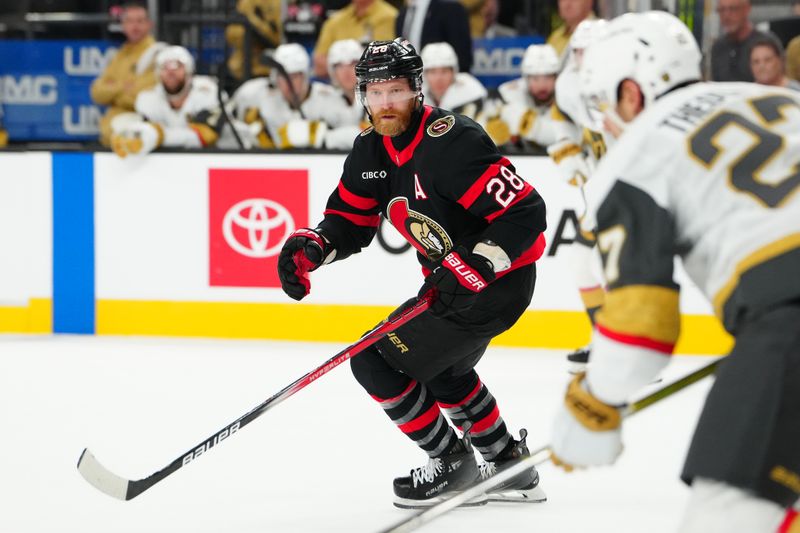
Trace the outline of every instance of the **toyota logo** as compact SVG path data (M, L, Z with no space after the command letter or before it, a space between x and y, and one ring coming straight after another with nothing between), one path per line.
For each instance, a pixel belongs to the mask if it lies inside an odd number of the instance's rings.
M272 200L261 198L252 198L238 202L227 211L223 219L223 235L228 245L237 252L245 256L255 258L264 258L277 255L284 241L295 229L295 224L290 212L282 205ZM283 226L283 234L270 246L270 231ZM242 242L234 232L235 228L242 228L246 231L246 242ZM242 232L237 232L241 238L245 237Z

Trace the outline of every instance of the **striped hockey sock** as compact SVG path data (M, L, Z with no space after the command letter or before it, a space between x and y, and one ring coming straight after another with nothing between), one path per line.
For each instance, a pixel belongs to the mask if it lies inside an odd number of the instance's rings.
M495 399L486 387L478 379L477 384L465 398L455 404L446 404L439 401L439 405L460 431L465 421L469 421L473 424L470 431L473 446L478 450L486 461L493 461L509 444L513 440L500 413Z
M372 396L381 406L387 414L398 427L404 433L431 457L437 457L442 455L451 448L457 439L456 434L447 422L431 392L423 385L412 379L409 384L401 394L389 399L382 399L372 394Z

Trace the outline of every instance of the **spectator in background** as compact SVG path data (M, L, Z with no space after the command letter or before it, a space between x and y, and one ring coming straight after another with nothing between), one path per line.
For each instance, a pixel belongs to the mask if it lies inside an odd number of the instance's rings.
M772 86L783 87L795 90L800 91L800 82L789 78L785 75L784 57L782 45L777 39L767 38L753 43L750 53L750 66L756 83Z
M800 34L789 41L786 48L786 73L789 78L800 81ZM800 17L800 0L794 0L792 6L792 12L796 17Z
M355 71L355 66L361 58L364 48L361 44L352 39L335 41L329 49L328 58L328 68L331 84L336 88L342 99L347 105L341 109L344 115L340 121L334 121L341 126L328 130L325 142L327 148L348 150L352 147L354 138L363 130L371 126L363 106L356 96L357 81Z
M717 11L724 34L712 43L710 62L711 71L710 76L713 81L754 81L750 66L750 50L754 42L764 39L768 35L755 29L749 18L751 10L750 0L719 0Z
M560 70L560 60L553 46L545 45L530 45L525 51L521 65L522 77L501 84L498 89L502 102L497 119L488 121L486 130L498 146L511 142L516 148L541 155L546 155L547 146L557 141L563 128L553 117L552 107L555 103L555 90L556 80Z
M483 12L487 0L459 0L467 12L471 37L475 38L479 38L483 36L486 27Z
M6 130L3 126L2 119L3 116L2 105L0 105L0 148L7 146L8 140L8 134Z
M108 106L108 110L100 121L100 142L107 147L110 143L112 118L121 113L133 111L136 98L140 91L154 86L156 82L154 71L154 58L164 45L156 42L150 34L153 24L144 5L137 2L128 2L122 5L121 25L126 40L104 71L91 85L91 98L96 104Z
M273 57L283 67L289 79L284 78L273 69L269 78L256 78L245 83L234 94L232 102L237 117L247 123L261 125L258 144L261 148L339 148L326 145L326 135L329 129L352 124L350 110L340 93L334 88L324 83L310 80L310 58L304 47L296 43L279 45ZM353 136L348 143L352 147Z
M458 59L455 51L449 43L442 42L427 44L422 50L421 55L423 66L423 86L422 91L426 103L475 119L482 110L485 101L488 96L488 91L475 77L468 73L459 71Z
M112 123L113 134L111 140L112 149L121 157L146 154L159 147L201 148L214 145L218 140L222 123L216 83L211 77L194 75L194 61L189 51L180 46L170 46L158 53L156 60L156 71L159 81L154 88L142 91L137 97L135 105L136 114L119 114Z
M418 51L431 43L449 43L453 48L458 59L458 68L462 73L470 72L473 61L469 19L466 9L458 0L407 0L407 7L401 11L397 19L396 28L397 35L405 37Z
M327 20L323 25L313 53L314 63L314 75L320 78L328 77L327 66L327 56L330 46L336 41L346 39L354 39L364 44L374 40L391 40L396 36L395 29L395 22L398 14L397 10L384 0L352 0L351 4L339 11Z
M585 19L594 19L595 15L592 10L592 0L558 0L558 10L560 18L563 20L563 25L551 32L546 42L554 48L562 59L565 55L570 39L577 26Z
M498 22L499 7L498 0L486 0L483 7L482 14L484 22L484 32L481 37L492 39L498 37L512 37L517 36L517 32L513 28L503 25Z
M260 57L264 50L276 48L282 42L281 27L281 0L238 0L236 10L248 20L243 24L230 24L225 31L225 38L232 50L227 62L228 70L236 80L245 81L245 41L246 31L250 30L250 77L269 75L269 69L260 62Z

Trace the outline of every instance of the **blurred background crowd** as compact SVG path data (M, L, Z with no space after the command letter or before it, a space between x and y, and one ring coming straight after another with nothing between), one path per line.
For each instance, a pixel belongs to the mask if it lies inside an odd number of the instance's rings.
M800 0L417 0L23 0L0 5L0 146L19 150L40 146L108 147L122 157L145 154L160 148L185 149L268 150L299 149L348 150L358 132L369 126L368 117L356 97L354 68L367 42L404 36L422 53L425 102L470 116L481 124L504 151L552 155L561 122L569 120L556 105L557 77L591 40L592 28L623 12L664 9L678 15L692 30L704 52L704 76L714 81L748 81L800 89Z

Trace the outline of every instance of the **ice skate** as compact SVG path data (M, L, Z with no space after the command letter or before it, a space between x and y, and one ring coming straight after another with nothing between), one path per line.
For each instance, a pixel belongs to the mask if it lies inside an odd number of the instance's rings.
M426 465L411 470L409 476L395 478L394 483L394 505L401 508L412 509L430 507L445 500L454 493L466 488L479 480L479 472L473 449L467 437L457 442L446 455L430 459ZM488 502L486 496L480 496L462 505L471 506L483 505Z
M590 353L590 346L587 346L577 349L567 355L567 360L569 365L568 370L569 373L575 375L586 371Z
M495 488L486 495L489 502L534 503L546 502L547 496L539 485L539 474L534 466L524 471ZM484 462L479 465L481 480L487 479L509 467L517 460L531 456L526 444L527 430L520 429L520 441L515 441L495 462Z

